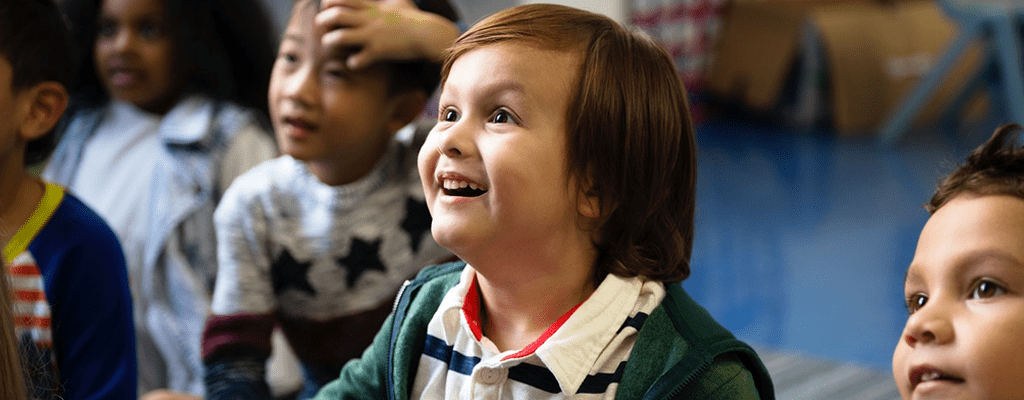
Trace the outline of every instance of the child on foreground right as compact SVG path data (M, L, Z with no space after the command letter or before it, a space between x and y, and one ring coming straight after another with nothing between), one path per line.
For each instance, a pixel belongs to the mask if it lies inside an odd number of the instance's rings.
M963 165L940 183L936 192L926 207L932 214L921 233L916 251L905 280L906 303L910 314L893 356L893 374L903 399L1024 399L1024 238L1024 147L1016 144L1021 135L1021 126L1007 125L999 128L987 142L972 152Z
M320 391L318 399L383 398L465 399L476 398L652 398L741 399L774 398L771 382L756 353L717 323L675 283L687 277L693 234L695 163L695 143L683 87L666 52L647 37L632 33L606 17L564 6L526 5L502 11L477 24L455 42L444 63L438 121L419 153L420 177L433 220L431 228L434 238L465 261L428 268L401 291L393 312L364 357L346 364L339 378Z

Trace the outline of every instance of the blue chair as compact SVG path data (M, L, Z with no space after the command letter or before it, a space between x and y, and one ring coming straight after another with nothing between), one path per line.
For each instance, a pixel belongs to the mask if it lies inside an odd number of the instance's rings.
M879 133L878 140L885 145L895 145L940 85L941 81L964 55L970 43L976 39L981 39L984 46L982 64L977 72L954 98L950 112L955 113L960 111L974 93L986 86L1003 96L994 96L993 107L999 107L999 102L1004 104L1007 118L1024 125L1024 68L1022 64L1022 50L1021 29L1024 25L1024 0L936 0L945 13L959 23L960 29L958 34L929 72L908 95L901 106L893 112Z

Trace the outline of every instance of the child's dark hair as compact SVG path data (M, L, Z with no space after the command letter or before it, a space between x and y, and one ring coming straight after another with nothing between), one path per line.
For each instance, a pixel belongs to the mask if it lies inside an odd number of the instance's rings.
M495 43L513 41L542 49L572 52L580 55L581 63L566 112L569 174L580 182L586 194L598 199L601 208L595 245L598 250L597 274L610 273L621 276L640 276L664 282L681 281L689 275L694 226L696 163L696 145L684 87L670 58L663 48L642 33L633 33L607 17L565 6L536 4L516 7L497 13L477 24L455 41L446 58L442 72L442 82L446 80L453 62L468 51Z
M12 68L12 93L28 89L41 82L54 81L67 87L71 60L68 28L53 0L3 0L0 4L0 53L10 64ZM53 130L45 135L27 143L24 164L29 165L42 161L52 152L56 145ZM0 123L10 123L10 121L0 121Z
M185 81L185 91L203 93L217 99L228 100L260 111L267 117L267 93L272 66L276 55L276 41L272 23L259 0L162 0L165 6L168 21L175 39L175 71L185 71L190 75ZM69 88L83 107L97 106L106 102L109 97L98 77L94 65L94 47L98 34L98 26L103 0L63 0L62 8L70 22L75 44L76 70Z
M1001 195L1014 196L1024 200L1024 145L1018 145L1017 141L1023 129L1018 124L1008 124L999 127L985 143L974 150L967 158L966 162L939 183L935 193L925 207L931 214L960 194L969 194L978 196L991 195Z

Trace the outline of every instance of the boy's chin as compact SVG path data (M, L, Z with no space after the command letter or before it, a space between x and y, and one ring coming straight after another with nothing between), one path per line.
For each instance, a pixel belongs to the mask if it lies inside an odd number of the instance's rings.
M299 161L307 162L312 161L316 159L316 155L298 146L292 146L287 143L281 142L279 146L280 154L289 156Z
M462 258L463 260L465 251L472 244L471 236L463 232L443 226L439 226L437 219L432 222L431 233L436 243Z

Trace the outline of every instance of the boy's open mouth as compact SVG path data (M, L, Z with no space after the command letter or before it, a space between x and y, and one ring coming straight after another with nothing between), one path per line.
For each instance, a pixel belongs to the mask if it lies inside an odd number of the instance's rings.
M474 183L462 180L450 179L443 179L442 184L444 193L449 196L466 197L477 197L487 192L487 189L480 186Z
M943 381L951 383L963 383L964 379L950 375L935 369L925 367L923 368L916 368L911 373L910 379L912 387L916 388L920 384L935 381Z
M292 126L296 128L305 130L309 131L313 131L316 129L316 125L308 122L299 118L291 117L286 117L282 119L285 124Z

